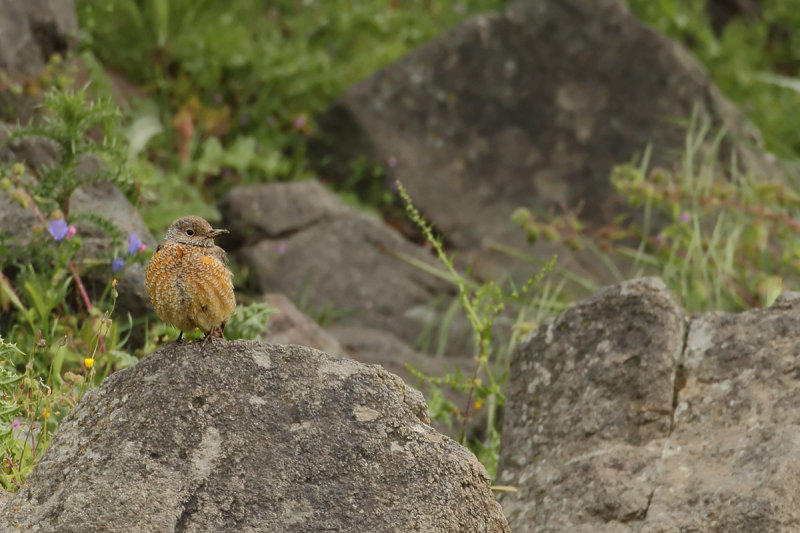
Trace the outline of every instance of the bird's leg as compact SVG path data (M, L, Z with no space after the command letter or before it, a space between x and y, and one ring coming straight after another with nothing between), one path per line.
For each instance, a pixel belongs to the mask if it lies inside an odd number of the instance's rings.
M176 341L177 344L181 344L183 343L182 339L183 331L180 331L179 336Z
M206 332L205 331L205 335L201 341L202 344L205 345L213 344L214 342L215 335L214 334L217 328L213 328Z
M220 326L219 327L219 337L222 339L224 339L224 330L226 323L227 322L222 322Z

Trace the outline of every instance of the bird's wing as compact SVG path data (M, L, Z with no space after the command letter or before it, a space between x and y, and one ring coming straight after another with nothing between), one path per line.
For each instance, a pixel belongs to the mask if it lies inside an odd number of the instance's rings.
M227 254L220 246L214 246L209 249L210 254L222 262L226 267L229 266L229 260Z

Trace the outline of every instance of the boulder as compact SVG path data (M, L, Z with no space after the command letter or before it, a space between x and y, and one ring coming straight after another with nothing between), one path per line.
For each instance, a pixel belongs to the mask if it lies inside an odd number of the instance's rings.
M320 121L321 134L312 151L324 176L341 180L351 175L350 162L362 156L384 167L388 181L401 180L420 209L473 266L475 275L492 279L509 272L527 276L531 268L492 251L497 243L525 249L524 233L509 220L514 209L525 206L536 211L580 209L580 217L592 224L607 224L627 207L613 191L608 177L613 167L642 155L648 144L652 145L651 164L670 167L678 161L685 144L685 127L696 108L698 121L707 120L727 130L731 139L721 150L726 162L734 151L742 164L767 175L767 163L748 144L761 145L760 135L718 91L701 65L685 50L635 19L621 0L540 0L511 1L504 13L478 15L347 90ZM599 262L578 257L571 267L597 278ZM536 248L533 253L547 259L553 251L552 247ZM562 261L570 255L561 249Z
M604 289L593 297L570 308L553 321L540 327L513 355L509 375L498 483L517 487L519 492L503 496L502 505L513 531L520 533L538 531L617 531L621 525L645 518L658 471L658 459L670 430L676 369L683 346L685 321L683 313L660 280L645 278Z
M73 0L29 0L25 2L19 2L15 0L0 0L0 71L13 77L35 76L42 70L51 56L56 53L64 54L77 38L78 29L75 9Z
M223 216L224 226L231 233L220 240L226 248L233 249L255 244L265 239L275 239L283 235L289 235L350 211L337 196L329 191L319 182L314 179L300 182L278 183L260 186L239 186L230 191L218 202L218 207Z
M70 206L72 214L91 213L100 216L112 222L122 236L122 249L117 251L122 258L127 256L129 235L134 232L149 251L154 251L157 244L156 240L152 235L137 210L115 185L108 182L91 182L75 189L70 198ZM133 317L142 316L153 311L144 284L145 261L129 261L124 270L117 274L118 282L117 290L119 295L115 309L117 316L124 317L129 311ZM112 253L113 240L103 231L89 222L79 222L76 226L84 244L77 259L90 258L108 258ZM105 265L88 273L87 283L93 294L99 295L113 276L110 266Z
M269 345L252 341L225 342L173 344L159 350L128 369L113 374L101 387L87 393L63 422L55 438L23 488L1 510L3 530L71 531L373 531L510 532L490 489L486 471L469 451L429 427L422 396L385 370L303 347Z
M678 531L703 531L723 533L742 533L758 531L796 531L800 522L796 496L800 487L800 339L800 294L784 294L770 309L749 311L740 314L710 313L692 317L682 361L682 375L678 385L673 429L662 451L657 479L643 532Z
M345 355L345 351L334 336L333 336L310 318L299 310L291 300L281 293L267 293L260 300L267 303L275 310L269 315L268 324L268 331L263 337L265 341L276 344L296 344L317 349L336 356Z
M244 276L259 292L281 292L300 304L305 312L322 324L335 323L368 327L390 332L408 344L413 344L420 333L436 318L433 308L434 298L453 293L452 286L413 263L429 267L439 267L428 251L407 241L398 233L373 216L345 206L336 196L314 181L242 187L232 190L219 204L223 217L223 226L238 234L233 243L243 245L235 252ZM457 331L450 347L454 352L470 341L468 334L458 337ZM230 241L220 242L226 247Z
M390 333L365 327L332 325L324 328L300 311L285 295L278 293L268 293L260 299L276 309L269 317L268 330L263 336L264 341L277 344L296 344L318 349L330 354L348 356L362 363L380 365L386 370L401 377L405 383L421 391L427 399L434 393L432 384L414 375L409 367L430 377L441 378L448 373L453 374L460 370L464 375L471 375L475 363L472 357L436 357L415 350ZM439 389L444 399L450 402L457 409L464 410L468 394L443 384ZM453 438L458 438L461 427L457 417L453 416L449 421L435 420L432 424L435 429ZM468 425L468 437L477 436L483 428L483 418L474 415ZM479 377L486 379L482 372Z
M334 326L327 327L328 333L337 339L345 353L361 363L381 365L385 369L401 377L403 381L421 391L427 399L431 397L436 386L416 375L413 371L420 372L426 376L441 379L447 374L455 374L460 371L464 376L472 376L476 362L472 356L435 356L415 350L390 333L370 328L355 326ZM458 438L461 428L461 422L457 416L457 412L463 412L467 405L468 393L443 384L437 388L443 399L449 402L457 410L449 421L441 420L434 421L434 428L454 438ZM485 427L485 418L473 411L467 425L467 438L480 438ZM477 376L486 382L485 372L481 370Z
M497 483L518 487L519 492L504 495L501 501L512 530L519 533L556 531L623 532L705 531L714 532L793 531L800 519L795 500L800 470L800 390L797 386L800 316L800 295L784 295L772 308L736 314L710 313L687 319L659 280L643 278L607 288L539 328L514 354L511 365Z
M52 56L57 53L63 56L77 42L78 32L77 17L73 0L0 0L0 79L4 90L0 90L0 117L22 122L27 121L33 114L35 99L16 94L5 89L9 81L23 83L31 81L42 72Z

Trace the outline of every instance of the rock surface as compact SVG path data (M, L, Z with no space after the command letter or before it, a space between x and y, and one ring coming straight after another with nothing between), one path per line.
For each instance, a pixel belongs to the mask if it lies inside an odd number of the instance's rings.
M123 249L117 252L124 258L127 254L128 236L133 232L150 251L154 251L157 243L144 222L137 210L115 185L107 182L92 182L77 188L70 197L71 213L92 213L103 217L113 223L123 236ZM144 286L144 262L129 261L124 270L119 273L117 290L119 294L115 311L122 317L129 312L134 316L143 316L153 310ZM80 254L81 258L96 258L111 256L113 240L98 228L90 223L78 223L78 233L84 241ZM89 272L88 282L94 294L100 294L113 275L110 267L104 266Z
M73 0L28 0L21 2L14 0L0 0L0 66L0 70L14 77L35 75L45 66L51 55L58 53L64 54L77 38L78 29L76 13Z
M236 255L248 279L261 292L281 292L302 306L311 317L324 317L327 322L363 326L390 332L411 345L436 314L429 308L435 297L453 292L450 285L406 261L403 257L428 265L437 265L427 251L407 241L399 234L376 218L347 207L332 193L314 181L244 187L232 190L219 204L224 226L245 239ZM451 347L456 350L459 345L454 342Z
M787 532L800 530L800 508L797 504L797 494L800 487L800 299L795 295L785 295L771 308L738 314L712 313L696 316L691 321L682 363L686 375L681 380L674 417L674 428L664 448L659 466L659 475L643 531L648 533L664 531L755 532Z
M713 313L695 316L688 323L660 280L644 278L605 289L546 324L522 344L512 359L497 483L518 486L519 493L504 495L501 503L515 533L559 531L598 532L715 532L794 531L800 522L795 499L800 471L800 390L797 373L800 350L800 295L784 295L772 308L737 314Z
M171 345L149 356L135 366L112 375L99 389L88 392L67 418L25 487L3 508L2 530L73 531L373 531L508 532L508 526L491 492L486 472L469 451L430 428L422 396L382 369L297 346L273 346L255 342L235 341L203 346L197 344Z
M265 341L276 344L296 344L317 349L336 356L345 355L345 351L339 343L337 339L297 308L294 303L281 293L270 293L265 295L260 299L276 309L269 317L268 324L268 331L263 337Z
M345 353L361 363L381 365L384 369L401 377L403 381L421 391L428 400L432 394L441 393L443 399L451 403L458 412L463 412L467 405L468 393L443 384L434 392L435 387L428 382L416 376L408 367L429 377L442 378L447 374L455 374L460 370L464 376L472 376L476 362L473 357L461 356L438 357L415 350L390 333L374 329L356 326L328 326L327 331L337 339ZM457 439L461 429L461 423L457 416L453 416L449 427L445 421L434 421L433 426L443 433ZM481 433L485 428L485 419L480 416L472 416L467 425L467 438L479 438ZM480 371L478 377L486 382L485 372Z
M361 155L384 166L389 180L401 179L421 210L454 246L472 259L475 274L495 279L501 271L522 270L507 256L489 252L492 241L526 248L522 232L510 222L511 213L520 206L542 209L582 206L581 216L591 223L606 223L619 214L622 204L611 188L609 176L614 165L628 162L652 143L651 164L671 167L684 147L685 127L675 122L689 119L696 104L699 116L726 128L734 140L723 151L734 150L749 166L761 168L763 161L745 146L760 142L758 133L717 90L700 64L684 49L653 31L631 15L620 0L539 0L511 1L505 13L480 15L347 90L320 122L323 133L318 149L322 159L336 162L321 172L340 179L350 175L350 162ZM586 271L597 270L597 261L587 265ZM533 252L547 259L551 250Z
M78 33L77 18L73 0L0 0L0 77L3 81L0 91L0 119L24 123L33 115L36 99L33 95L18 94L14 91L6 90L9 81L24 84L35 80L45 67L52 56L57 53L63 57L66 53L77 41Z

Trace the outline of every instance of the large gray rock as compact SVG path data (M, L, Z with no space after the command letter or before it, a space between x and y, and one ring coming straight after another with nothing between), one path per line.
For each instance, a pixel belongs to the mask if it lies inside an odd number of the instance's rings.
M0 70L13 77L32 76L38 74L46 64L52 54L58 53L64 54L77 38L77 18L73 0L28 0L21 2L14 0L0 0Z
M4 79L4 85L9 81L21 82L30 80L40 74L53 54L59 53L63 56L77 41L78 33L77 18L73 0L0 0L0 78ZM15 121L25 122L32 116L35 99L16 94L12 91L4 90L0 92L0 117Z
M301 182L277 183L264 186L243 186L232 189L219 202L218 207L224 218L224 225L231 233L220 241L228 247L236 248L257 243L265 239L274 239L284 235L288 235L318 223L322 223L331 218L347 213L349 210L339 199L315 179Z
M128 252L128 238L132 232L153 252L157 243L142 219L138 211L116 186L108 182L91 182L77 188L70 197L71 212L76 214L91 213L112 222L122 236L122 249L117 251L121 257L126 257ZM144 262L129 261L124 270L115 276L119 278L117 289L119 296L116 307L116 314L124 317L129 311L133 317L145 315L153 310L144 286ZM88 222L77 224L78 233L84 241L79 258L109 258L112 254L113 240L101 229ZM99 295L112 277L111 267L105 266L89 271L88 283L93 289L93 294Z
M711 313L694 317L691 321L682 363L683 372L674 415L674 428L664 447L659 466L659 473L643 532L680 531L703 531L723 533L776 532L798 531L800 512L796 496L800 488L800 354L800 294L785 294L772 308L736 314Z
M236 255L249 282L262 292L281 292L300 304L304 312L327 323L365 326L390 332L411 345L436 316L431 307L435 297L453 293L453 287L410 262L436 267L437 263L426 250L409 242L375 217L347 207L332 193L314 181L243 187L232 190L219 204L224 226L240 236L234 243L243 244ZM464 348L458 342L469 342L467 334L460 338L456 336L449 347L454 351Z
M502 503L513 531L520 533L539 531L618 531L621 525L645 518L664 441L669 435L673 405L674 376L683 345L685 325L683 313L660 281L647 278L604 289L593 297L578 304L541 328L515 352L511 362L505 412L499 483L517 486L520 492L504 496Z
M681 47L651 30L631 15L620 0L523 0L510 3L505 13L480 15L348 89L321 120L322 140L314 151L321 161L332 161L324 175L347 179L352 159L363 156L384 165L388 180L401 179L422 212L440 229L449 243L470 256L476 274L492 278L509 270L524 274L531 268L517 265L508 256L489 253L492 242L525 248L523 233L510 222L511 213L520 206L542 209L579 208L583 219L595 224L606 223L619 214L623 204L613 192L608 178L614 165L630 161L652 143L651 164L671 167L685 146L685 128L676 122L689 119L696 105L699 117L725 127L735 142L727 143L722 150L726 158L732 149L750 166L762 171L763 161L745 146L760 143L759 135L713 85L703 67ZM573 267L597 275L597 260L585 263L578 257ZM535 252L546 259L553 249Z
M486 471L469 451L429 427L423 398L387 371L298 346L274 346L244 340L203 346L196 343L167 346L134 366L111 376L101 387L86 394L62 425L48 450L22 490L2 509L1 529L48 532L109 531L373 531L508 532L508 526L491 492Z
M800 295L784 295L772 308L737 314L713 313L692 317L687 328L683 313L659 281L645 278L605 289L541 328L516 351L511 364L498 482L516 486L520 492L503 496L502 503L512 529L517 533L556 531L601 532L750 532L795 531L800 519L794 496L800 488L800 392L796 378L800 348Z
M471 376L477 363L474 357L463 356L438 357L415 350L390 333L370 328L355 326L328 326L327 331L337 339L345 353L361 363L380 365L387 370L401 377L405 382L421 391L427 399L433 394L441 393L442 399L452 404L453 410L449 419L436 420L433 424L436 429L454 438L459 438L462 425L459 415L465 411L468 399L468 392L443 384L437 386L425 379L418 377L415 373L421 373L426 377L442 379L448 374L455 375L460 371L463 376ZM473 408L466 429L467 442L474 438L482 439L485 428L485 419L480 412L476 413ZM478 377L486 382L485 372L480 371Z

